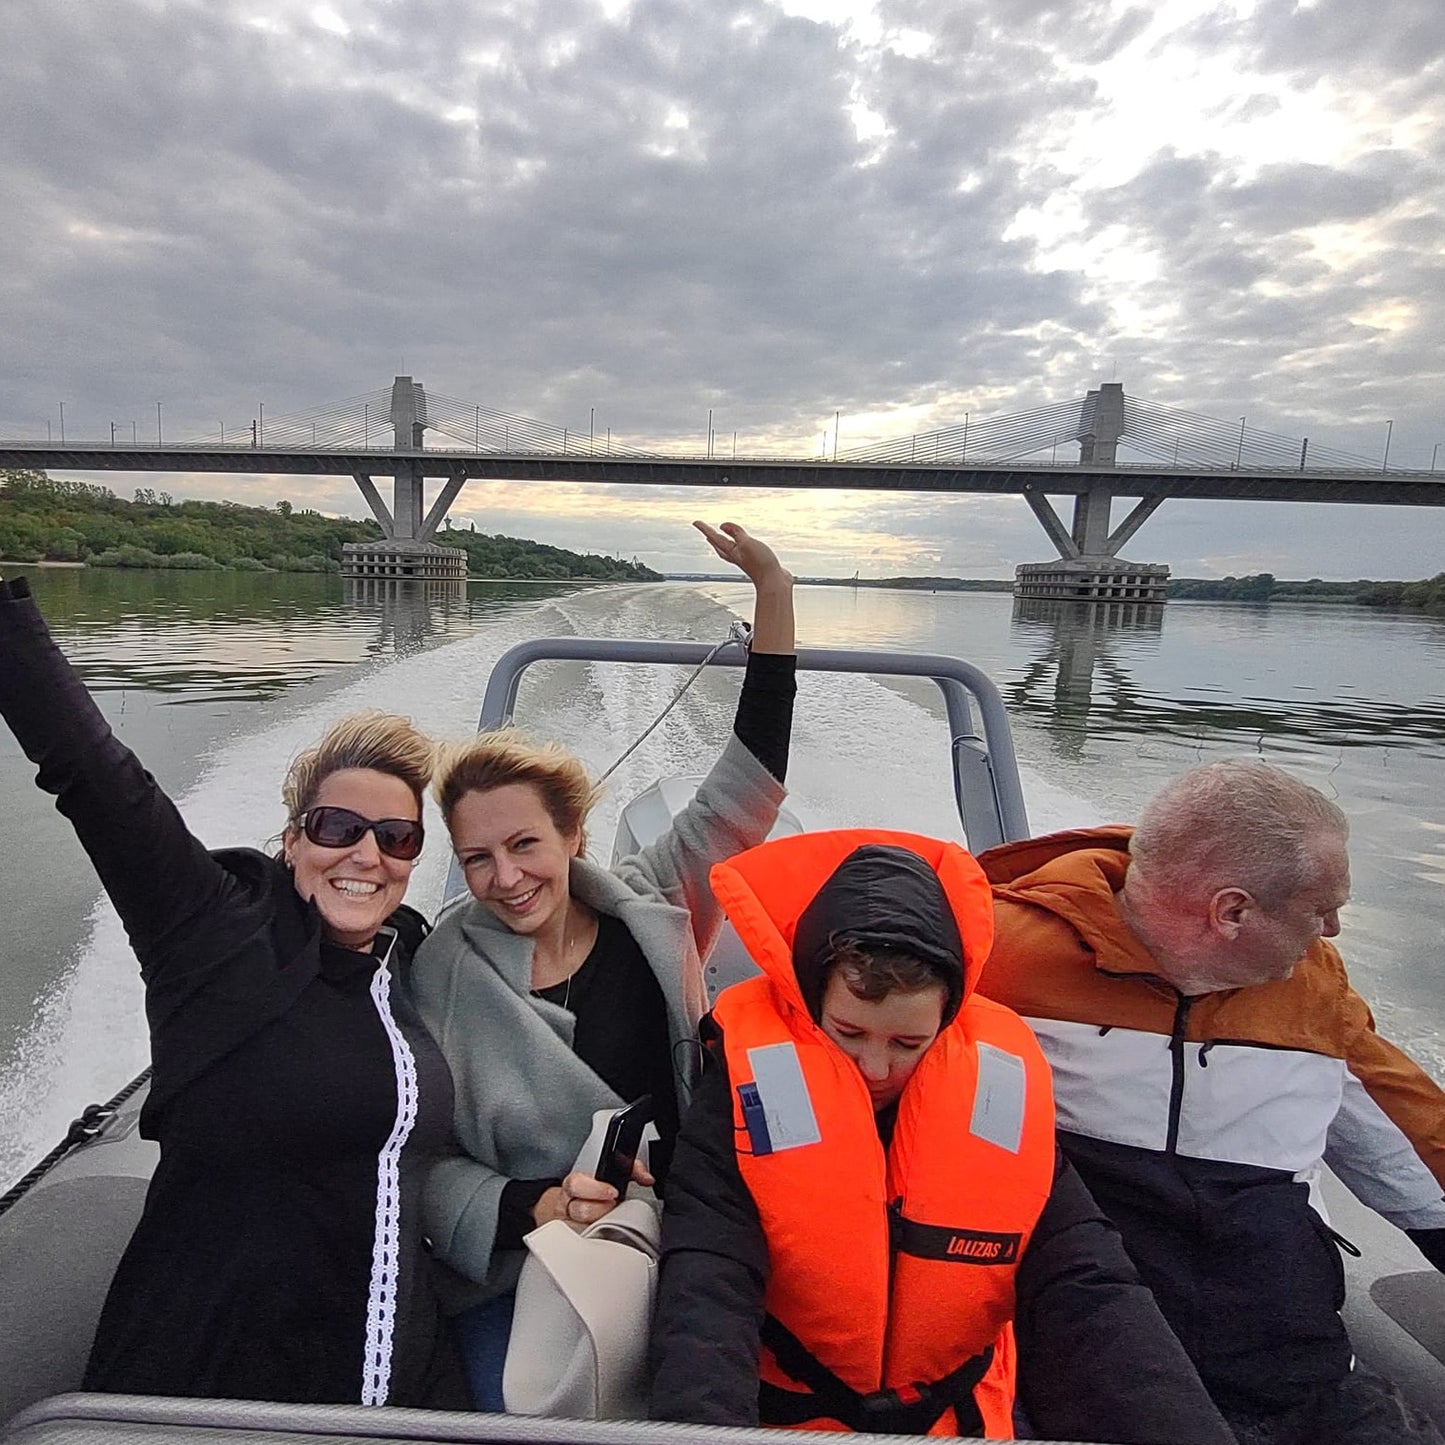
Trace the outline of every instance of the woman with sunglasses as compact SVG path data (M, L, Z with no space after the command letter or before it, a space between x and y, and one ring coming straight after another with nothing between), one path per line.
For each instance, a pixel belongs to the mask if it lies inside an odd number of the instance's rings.
M95 1336L84 1388L111 1392L329 1403L465 1406L465 1387L429 1284L417 1213L423 1171L447 1140L453 1098L447 1067L396 982L426 930L422 918L401 905L422 840L422 794L432 772L433 746L405 720L373 711L344 719L291 765L282 788L287 817L278 857L243 848L208 853L136 757L117 738L51 637L24 580L0 581L0 712L77 834L125 926L144 980L154 1074L140 1129L161 1146L143 1214L115 1275Z
M588 1226L616 1207L617 1189L571 1167L592 1128L593 1115L650 1094L661 1139L650 1157L661 1185L682 1110L699 1064L695 1027L707 1004L701 966L723 921L707 882L710 866L766 838L782 801L795 687L793 580L768 547L732 523L719 530L696 523L718 555L746 574L756 589L752 643L732 735L694 799L662 837L609 872L585 856L585 821L598 793L581 761L556 744L537 746L510 732L483 734L440 765L435 789L473 900L443 918L418 955L411 979L420 1012L451 1065L456 1086L458 1154L436 1166L426 1191L426 1228L436 1253L456 1272L448 1298L477 1408L502 1410L501 1378L526 1233L552 1219Z

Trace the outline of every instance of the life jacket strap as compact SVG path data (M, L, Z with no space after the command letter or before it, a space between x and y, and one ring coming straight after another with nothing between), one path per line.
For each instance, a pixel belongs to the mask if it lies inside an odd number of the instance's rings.
M766 1426L794 1426L821 1418L835 1419L854 1432L925 1435L949 1408L955 1411L958 1435L983 1435L983 1420L972 1392L990 1367L994 1354L992 1346L967 1360L940 1380L863 1393L855 1391L823 1364L801 1341L772 1315L764 1316L760 1338L785 1373L805 1387L806 1391L787 1390L763 1380L759 1392L760 1422Z

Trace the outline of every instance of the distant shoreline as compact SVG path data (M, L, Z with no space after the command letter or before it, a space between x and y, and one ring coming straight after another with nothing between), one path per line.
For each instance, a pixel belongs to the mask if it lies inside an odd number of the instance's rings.
M607 586L640 581L645 579L603 579L592 577L543 578L482 575L469 574L465 580L469 582L526 584L544 587L561 585L596 586ZM223 567L214 569L138 568L117 569L92 567L86 562L49 560L27 561L0 557L0 567L52 570L118 570L150 572L188 570L231 570ZM299 575L267 568L269 575ZM308 573L304 575L340 575L333 573ZM402 578L388 580L412 580Z
M1380 582L1369 579L1332 582L1269 579L1269 591L1250 593L1248 585L1262 579L1229 577L1221 579L1170 578L1167 601L1260 606L1281 603L1327 606L1354 605L1377 611L1440 612L1440 578L1416 583ZM1011 595L1014 583L1001 579L922 578L905 577L874 579L798 577L798 585L932 593ZM684 583L737 583L739 577L725 574L662 574L661 578L605 578L582 576L532 577L469 573L465 582L482 585L517 584L544 588L606 586L655 580ZM97 570L90 563L49 559L23 560L0 557L0 569ZM284 575L339 575L330 569L280 569L260 566L236 570ZM1039 599L1101 607L1165 605L1115 602L1109 599ZM125 568L132 571L233 570L222 566L204 569L140 567Z

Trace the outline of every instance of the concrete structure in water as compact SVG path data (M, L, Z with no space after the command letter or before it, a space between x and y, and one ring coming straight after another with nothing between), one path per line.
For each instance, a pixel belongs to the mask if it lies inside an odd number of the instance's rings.
M394 431L393 506L388 510L370 474L359 469L351 474L382 530L382 542L343 545L342 575L347 578L449 582L466 581L468 555L461 549L439 546L432 539L467 477L462 468L449 478L429 511L424 510L424 464L420 459L404 454L422 451L427 423L427 408L424 387L409 376L396 376L392 388L390 416Z
M1164 500L1159 496L1141 498L1117 528L1110 530L1114 490L1106 479L1098 479L1075 497L1072 527L1067 529L1046 495L1035 486L1025 486L1023 496L1059 552L1059 561L1021 564L1016 568L1014 595L1019 598L1058 601L1156 603L1165 601L1169 569L1165 565L1127 562L1117 554ZM1125 430L1125 396L1121 383L1107 383L1086 396L1079 425L1080 466L1111 467L1116 466L1118 443Z

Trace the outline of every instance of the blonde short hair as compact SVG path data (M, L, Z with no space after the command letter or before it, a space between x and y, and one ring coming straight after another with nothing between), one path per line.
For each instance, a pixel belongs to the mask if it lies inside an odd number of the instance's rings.
M420 818L425 789L432 776L436 757L436 745L414 727L410 719L370 708L341 718L317 743L294 758L283 781L282 793L289 824L311 807L322 784L330 775L347 770L368 770L386 774L404 782L414 794Z
M534 787L555 827L565 836L580 834L582 851L586 846L585 823L601 792L578 757L557 742L536 743L514 727L480 734L474 739L445 748L437 765L432 791L449 826L456 806L470 793L491 791L504 786L523 784Z

